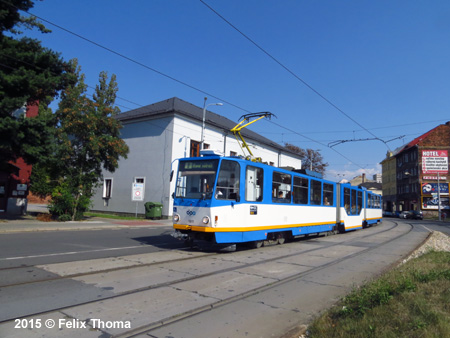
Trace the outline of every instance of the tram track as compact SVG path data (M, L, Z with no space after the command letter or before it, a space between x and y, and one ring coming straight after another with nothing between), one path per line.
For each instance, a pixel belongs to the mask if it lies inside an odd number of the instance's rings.
M138 263L134 265L129 265L118 267L98 270L86 272L69 274L62 276L55 276L39 279L9 284L0 284L0 288L5 288L37 283L54 281L68 279L76 278L93 275L107 273L124 270L129 270L134 268L147 267L193 260L205 257L212 257L216 256L219 257L224 254L215 252L213 253L204 253L204 255L197 255L193 257L177 258L179 259L157 261L149 263ZM28 265L15 267L0 268L0 273L3 271L13 272L15 270L32 269L40 266ZM393 227L379 231L377 234L390 231L398 226L396 222ZM327 236L321 236L314 238L311 236L306 238L306 241L313 241L319 238L329 237ZM330 247L347 243L349 241L344 241L331 245ZM367 235L360 237L362 239L375 235L373 234ZM317 248L304 252L307 253L320 249L321 248ZM296 254L292 254L283 257L279 257L278 259L286 258ZM344 236L348 233L340 234L340 236ZM264 248L254 249L257 250L264 250ZM54 265L62 264L60 263L55 263ZM296 243L298 240L294 240ZM276 260L276 257L272 260Z
M299 273L251 290L218 302L190 311L165 319L165 320L149 324L114 336L115 338L128 337L134 337L139 335L168 325L207 311L239 301L268 290L295 280L309 275L338 263L343 262L369 251L371 251L409 234L413 229L415 225L409 224L410 229L406 232L398 235L376 246L367 248L366 249L329 262ZM294 255L288 255L285 257L279 257L272 260L278 260ZM348 241L343 243L339 243L331 246L342 245L352 241ZM308 251L309 252L318 250L316 248ZM394 228L395 228L399 225L396 221ZM381 233L390 230L385 230L380 232ZM263 263L257 263L251 265L261 264ZM370 236L364 236L365 238ZM306 252L302 252L304 255Z
M376 245L343 257L338 258L329 262L285 278L276 278L264 285L225 299L219 300L210 304L193 309L161 320L155 321L145 325L140 326L124 333L118 336L132 336L158 328L205 311L238 301L296 279L301 278L332 265L354 257L368 251L373 250L379 247L406 235L412 231L413 227L411 224L409 230ZM121 292L111 296L52 309L45 311L26 314L21 318L26 318L58 312L68 315L67 311L76 307L93 304L102 301L110 300L137 294L150 290L166 287L172 288L176 288L175 285L184 282L193 281L236 270L253 267L270 262L274 262L300 255L310 254L324 249L324 246L320 246L301 251L283 255L250 263L240 262L241 264L236 266L217 270L210 272L178 279ZM394 223L394 225L380 231L376 231L360 235L343 241L331 242L325 248L329 249L339 245L351 245L352 242L359 241L390 231L398 227L399 223ZM62 279L68 279L85 276L89 276L127 269L140 268L155 265L161 265L162 261L143 265L129 266L117 269L111 269L81 274L64 276L60 278L54 278L49 280ZM229 257L228 254L218 254L214 253L189 258L182 260L171 260L163 262L164 265L189 261L201 258L214 259L214 256L218 256ZM23 285L23 283L3 286L1 288ZM318 241L312 239L305 242L313 244ZM2 323L12 320L13 318L8 318L0 321ZM28 284L47 282L44 279L38 282L35 281ZM249 252L256 252L266 249L250 250ZM294 246L299 242L293 242ZM325 237L319 237L320 240Z

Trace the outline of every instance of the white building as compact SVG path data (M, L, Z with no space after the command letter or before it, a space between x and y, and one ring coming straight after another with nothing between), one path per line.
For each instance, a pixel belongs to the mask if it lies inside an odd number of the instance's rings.
M119 160L119 167L114 173L104 172L104 180L94 196L92 210L106 212L138 214L145 214L144 202L150 202L163 203L162 215L167 216L172 216L173 203L172 196L175 186L175 180L170 181L171 171L177 171L178 158L199 156L202 129L203 109L177 98L173 98L120 114L117 118L124 124L120 135L129 147L128 158ZM207 110L205 120L204 149L218 150L228 156L243 155L239 145L230 129L238 123ZM300 157L274 142L248 129L244 129L241 133L245 139L255 157L260 157L269 164L279 167L288 167L301 168L301 162Z

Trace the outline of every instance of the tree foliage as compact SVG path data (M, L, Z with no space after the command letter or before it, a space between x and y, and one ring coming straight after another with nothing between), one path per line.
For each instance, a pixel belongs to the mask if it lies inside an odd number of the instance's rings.
M51 158L45 166L45 168L39 165L32 177L33 184L32 191L44 196L50 192L52 197L50 211L57 215L69 214L74 219L79 218L87 209L95 187L102 178L103 169L113 173L118 166L119 157L126 157L129 148L120 137L121 123L113 117L120 111L114 106L117 90L116 76L112 75L110 80L104 71L100 73L99 81L92 99L88 98L86 94L86 85L77 63L73 60L73 65L76 70L77 81L75 85L68 87L63 93L58 109L55 114L56 120L56 137L55 148Z
M48 146L51 142L53 122L50 115L42 114L32 119L27 119L23 116L15 117L13 113L28 103L39 102L40 110L45 110L48 105L58 94L62 90L74 81L73 68L61 58L59 54L41 45L40 41L22 36L16 28L20 27L31 28L36 27L42 32L47 32L44 26L32 18L26 18L19 15L19 10L26 11L33 7L33 2L26 0L10 0L6 2L0 1L0 140L0 168L9 161L22 156L28 164L33 164L46 159L45 154L49 153Z
M294 145L286 143L284 147L291 151L300 155L302 162L302 168L307 169L311 169L316 172L323 174L325 173L327 166L328 168L328 163L324 162L323 157L319 150L308 149L304 149Z

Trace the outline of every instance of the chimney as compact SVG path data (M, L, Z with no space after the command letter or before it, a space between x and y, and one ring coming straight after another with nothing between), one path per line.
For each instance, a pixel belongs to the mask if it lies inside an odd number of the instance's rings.
M365 173L363 173L362 176L362 183L365 183Z

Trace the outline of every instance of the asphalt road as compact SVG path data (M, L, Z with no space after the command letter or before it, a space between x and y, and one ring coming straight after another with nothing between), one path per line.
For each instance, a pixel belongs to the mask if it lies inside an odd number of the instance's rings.
M409 219L389 218L384 218L384 222L393 221L401 223L407 223L420 227L429 231L439 231L447 234L450 235L450 222L443 222L428 220L413 220Z
M0 268L15 267L26 265L33 265L75 261L109 257L115 257L143 253L149 253L161 250L169 250L184 247L184 243L174 238L170 234L174 231L168 226L153 226L155 227L125 228L94 230L54 231L11 233L0 234Z

